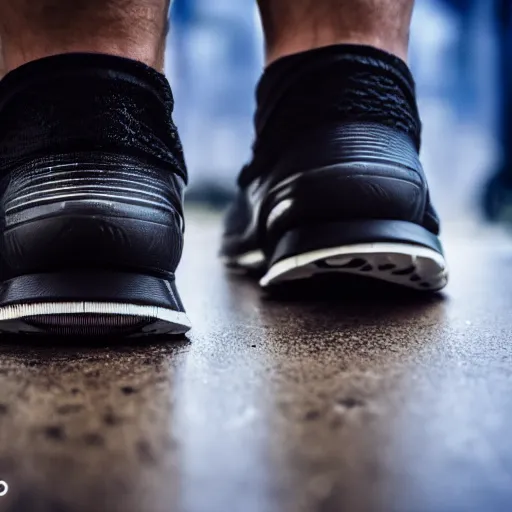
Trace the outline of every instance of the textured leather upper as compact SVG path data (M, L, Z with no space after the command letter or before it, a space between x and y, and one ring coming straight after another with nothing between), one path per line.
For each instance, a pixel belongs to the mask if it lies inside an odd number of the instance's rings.
M0 84L0 181L2 230L0 234L0 274L5 279L29 273L47 272L55 268L78 269L98 268L136 271L140 273L172 277L181 258L183 246L183 192L187 177L182 148L172 117L174 103L170 87L165 77L142 63L113 56L92 54L67 54L32 62L8 74Z
M415 97L415 84L406 64L395 56L367 46L337 45L290 56L279 60L267 68L260 82L257 93L258 107L255 119L257 137L254 147L254 158L247 170L241 174L240 184L247 184L256 176L268 172L290 144L314 145L314 141L308 142L307 137L314 137L318 130L325 136L322 131L330 126L338 126L349 123L366 123L391 128L408 136L418 153L421 140L421 125Z
M335 221L378 219L406 221L423 226L435 235L439 233L439 220L431 203L426 179L419 158L421 139L421 124L416 101L414 80L406 64L395 56L371 47L350 45L336 45L283 58L268 67L258 87L258 107L255 120L256 134L252 160L243 170L239 179L239 196L227 216L224 249L232 253L253 250L264 245L269 238L275 238L298 225Z
M94 151L135 156L153 165L178 175L186 182L187 175L182 148L172 117L174 102L170 87L164 76L142 63L113 56L93 54L66 54L29 63L8 74L0 83L0 173L8 171L21 160L27 160L51 154Z

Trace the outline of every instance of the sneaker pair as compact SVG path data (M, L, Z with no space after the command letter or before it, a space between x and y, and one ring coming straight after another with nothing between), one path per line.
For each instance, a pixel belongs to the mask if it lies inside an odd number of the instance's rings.
M15 333L140 336L184 333L191 328L175 284L175 272L181 258L184 232L183 196L187 175L181 144L172 119L173 97L165 77L141 63L105 55L71 54L34 61L10 73L0 84L0 154L2 209L0 239L0 331ZM262 287L328 273L345 273L374 278L430 293L442 289L447 283L446 265L439 237L439 221L431 204L427 184L418 156L420 125L417 115L413 83L404 62L372 48L337 46L283 59L267 69L258 89L257 135L252 162L240 174L238 195L228 214L221 254L228 267L263 272Z

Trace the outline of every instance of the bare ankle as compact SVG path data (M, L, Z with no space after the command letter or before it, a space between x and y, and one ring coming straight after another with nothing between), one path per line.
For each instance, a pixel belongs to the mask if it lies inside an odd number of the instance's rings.
M167 22L168 0L89 0L85 2L69 2L69 0L41 0L34 2L28 0L4 1L0 2L0 29L3 45L4 64L7 71L34 60L59 54L81 52L102 53L125 57L140 61L161 71L163 67L163 59Z
M137 44L126 43L122 41L115 41L99 38L83 43L74 43L56 44L53 42L47 42L42 44L32 40L26 41L30 50L21 52L18 45L14 47L7 46L5 49L5 70L10 71L24 64L41 58L68 53L100 53L129 58L135 60L142 62L160 71L163 69L163 60L160 56L161 52L155 51L151 45Z
M393 54L407 62L408 54L409 32L413 4L413 0L259 0L260 7L267 41L267 63L269 64L282 57L309 50L337 44L356 44L372 46Z
M372 34L361 34L353 33L343 38L335 37L331 34L325 34L325 38L321 36L312 38L302 36L296 39L285 40L273 46L268 48L266 59L269 64L283 57L310 50L338 44L354 44L370 46L380 49L397 56L406 62L408 58L408 48L401 43L386 40Z

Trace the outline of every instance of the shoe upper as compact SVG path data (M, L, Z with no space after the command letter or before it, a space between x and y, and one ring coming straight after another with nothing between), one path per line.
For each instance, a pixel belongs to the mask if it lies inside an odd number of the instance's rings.
M169 84L162 75L142 63L107 55L69 54L44 59L27 64L6 76L0 85L0 191L2 198L1 218L4 228L0 234L1 272L4 279L23 274L48 271L52 268L111 268L139 269L146 273L172 276L180 260L183 246L183 190L188 179L180 141L172 119L173 100Z
M267 69L258 88L258 108L255 119L256 135L252 160L240 174L238 197L228 213L222 251L224 255L230 256L272 245L272 241L297 225L346 220L399 220L422 226L435 236L440 232L439 219L431 203L427 181L419 159L421 126L415 98L414 82L406 65L400 59L374 48L348 45L338 45L281 59Z
M299 225L342 220L346 221L375 219L406 221L420 225L437 236L440 229L439 219L431 203L426 179L415 146L408 136L392 128L370 123L348 123L309 134L281 148L278 158L269 163L273 157L255 154L254 161L242 172L238 194L227 215L223 249L226 254L249 252L265 245L268 240L277 237Z

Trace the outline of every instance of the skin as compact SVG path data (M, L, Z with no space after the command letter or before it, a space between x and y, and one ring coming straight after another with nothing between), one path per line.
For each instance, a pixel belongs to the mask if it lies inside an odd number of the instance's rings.
M408 56L409 36L414 0L258 0L267 42L267 61L270 63L281 57L307 50L334 44L361 44L373 46L394 54L406 61Z
M0 0L0 35L3 45L3 70L8 71L35 59L67 52L98 52L127 57L141 61L161 71L163 67L165 40L168 28L167 16L170 0ZM328 45L344 43L371 45L387 51L407 60L410 24L414 0L258 0L267 41L267 63L291 54Z
M141 61L159 70L163 69L165 39L167 32L167 17L169 0L0 0L0 35L3 45L4 67L9 71L23 64L36 59L57 54L75 52L96 52L122 56Z

